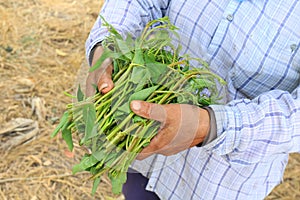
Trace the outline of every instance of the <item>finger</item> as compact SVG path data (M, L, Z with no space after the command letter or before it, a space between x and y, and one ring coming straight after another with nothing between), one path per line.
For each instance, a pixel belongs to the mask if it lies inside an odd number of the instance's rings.
M110 91L114 86L114 84L112 80L111 73L109 73L105 72L102 76L100 76L97 82L97 84L99 92L104 93L104 94Z
M91 74L89 74L86 80L86 96L89 97L94 95L96 91L93 85L94 80L93 82L94 76Z
M110 58L106 58L108 59L104 60L100 67L94 71L90 72L86 81L86 96L90 96L94 95L96 91L95 87L97 87L100 92L105 93L106 93L111 90L114 86L112 79L112 72L113 68L112 63L112 59ZM91 65L92 66L94 66L103 53L104 51L103 47L101 46L97 46L94 52L93 59Z
M163 105L146 102L145 101L133 100L132 102L131 100L130 106L131 110L136 114L142 117L149 119L151 119L164 123L166 119L166 110L165 110Z
M104 93L106 93L110 91L114 86L114 84L112 80L112 69L113 71L112 60L110 59L106 59L101 66L100 70L96 73L96 77L98 78L96 81L98 88L99 92Z
M86 94L87 96L91 96L95 94L96 90L95 89L95 85L101 93L106 93L111 90L114 86L114 84L112 80L112 66L111 64L107 65L107 63L103 63L107 66L103 66L95 71L91 72L88 76L87 80L86 81Z
M157 148L155 144L155 138L154 140L155 136L151 141L149 145L142 150L137 156L136 159L138 160L142 160L147 158L152 155L156 153L156 148ZM153 144L154 141L154 146Z
M141 160L142 160L154 154L161 153L165 148L164 141L161 141L161 136L164 135L164 131L162 130L160 130L154 138L153 137L149 144L149 145L144 148L138 155L136 159Z

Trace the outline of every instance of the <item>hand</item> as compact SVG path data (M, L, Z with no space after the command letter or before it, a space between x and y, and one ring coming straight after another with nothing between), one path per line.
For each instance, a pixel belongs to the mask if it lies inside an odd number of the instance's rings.
M114 86L114 84L112 80L112 72L113 68L111 59L106 59L98 69L92 72L90 72L87 78L86 83L86 94L87 96L91 96L95 94L96 90L95 91L94 85L97 85L99 91L103 93L106 93L110 91ZM103 47L99 46L95 48L95 50L92 62L92 66L94 65L101 56L103 52Z
M162 154L166 156L172 155L189 148L195 146L203 141L209 131L210 127L210 122L209 113L204 109L200 108L196 106L185 104L170 104L162 105L150 103L142 101L132 101L130 105L131 108L134 113L145 118L152 119L161 122L161 126L156 136L151 140L150 144L141 151L137 157L138 161L144 159L156 153L158 154Z

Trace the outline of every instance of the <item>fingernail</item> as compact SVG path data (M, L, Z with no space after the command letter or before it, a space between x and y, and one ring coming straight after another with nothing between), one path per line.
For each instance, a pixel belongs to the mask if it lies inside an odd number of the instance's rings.
M141 105L140 102L136 101L132 101L131 104L132 109L137 111L141 109Z
M100 86L99 91L102 91L103 89L108 87L108 84L106 83L104 83Z

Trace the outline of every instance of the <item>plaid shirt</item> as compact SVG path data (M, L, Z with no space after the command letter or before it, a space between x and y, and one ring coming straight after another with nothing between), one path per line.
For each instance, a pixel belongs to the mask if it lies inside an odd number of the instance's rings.
M184 53L188 53L194 57L202 57L208 61L213 71L225 79L228 85L220 91L224 104L211 106L215 114L217 123L217 138L203 147L193 147L176 155L167 157L160 155L156 155L142 161L135 161L133 167L149 177L148 190L156 192L161 199L251 199L263 199L275 186L281 182L284 170L288 160L288 154L292 152L300 152L300 53L299 49L300 39L300 1L279 0L151 0L107 0L102 9L101 14L125 36L129 33L133 35L138 35L149 20L169 15L170 21L180 28L179 32ZM101 20L98 18L86 43L87 57L95 44L104 39L107 34L106 28L101 26Z

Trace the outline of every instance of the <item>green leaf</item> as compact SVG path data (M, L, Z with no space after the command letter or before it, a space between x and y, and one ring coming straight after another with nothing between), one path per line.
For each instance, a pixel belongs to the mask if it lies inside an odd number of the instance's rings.
M144 55L144 57L146 64L149 63L155 63L156 61L156 57L154 53L153 52L149 52L148 50L148 53Z
M145 63L143 56L143 52L142 49L138 48L134 50L136 51L135 52L132 62L135 64L140 65L144 65Z
M136 92L130 96L129 101L130 103L133 100L146 100L146 98L154 92L158 87L159 86L153 86L139 91L137 92Z
M88 133L92 132L92 130L95 124L96 118L96 112L95 108L93 104L87 104L84 106L83 113L83 117L86 127L86 133Z
M144 148L148 146L150 143L151 142L146 142L148 143L144 143L143 146Z
M129 81L133 82L132 83L144 86L145 82L150 79L150 74L147 68L138 66L135 67L134 66L129 80Z
M184 104L189 104L193 103L191 104L196 105L198 104L197 95L195 95L189 92L182 92L177 94L180 95L177 98L177 103Z
M133 50L135 46L134 47L135 42L136 41L134 41L132 36L128 35L126 39L126 43L129 47L132 51Z
M84 100L84 95L81 89L81 88L80 84L78 87L77 94L77 101L79 102Z
M118 122L123 121L129 113L131 111L128 109L130 111L125 113L126 112L122 111L118 110L114 112L113 117L117 123Z
M114 76L114 75L118 73L120 69L119 64L117 60L116 59L113 63L113 78Z
M212 85L216 84L214 82L207 79L193 79L194 85L193 83L193 88L196 92L197 89L202 89L207 87L211 85Z
M108 49L104 49L104 51L101 56L97 61L89 70L91 72L101 67L102 63L107 59L109 58L114 59L120 58L123 54L120 52L114 52Z
M75 126L76 124L76 128L78 132L79 133L84 133L85 131L85 124L81 121L76 121Z
M115 116L114 114L114 117L122 116L124 113L129 114L130 113L129 102L127 102L125 103L116 110L121 112L122 113L117 112Z
M187 65L185 65L182 70L182 72L187 72L189 70L189 66Z
M153 83L158 83L160 77L164 77L162 76L166 73L167 69L167 65L162 63L154 62L156 63L149 63L147 64L147 68L150 73L151 79Z
M96 112L95 108L93 104L85 104L83 108L83 114L82 112L83 118L83 119L85 126L85 134L81 141L81 145L82 144L87 140L96 135L97 131L96 120Z
M212 104L212 100L206 97L200 97L198 100L199 104L202 106L207 106L211 104Z
M72 171L73 174L84 171L89 168L95 165L98 161L94 156L89 155L85 155L82 159L80 163L73 166Z
M92 156L99 161L102 161L105 157L106 155L104 151L103 150L101 151L102 150L94 152L93 151Z
M152 87L140 90L134 93L129 97L129 101L124 103L124 104L119 107L118 108L116 113L115 111L114 118L116 119L125 114L129 114L131 112L130 107L130 102L133 100L146 100L146 98L154 92L158 87L159 86L154 86ZM123 118L124 117L120 118L123 119Z
M66 113L65 111L62 117L61 116L60 122L52 133L51 136L51 138L55 137L61 129L68 121L69 114L67 110Z
M126 172L122 172L117 175L118 176L114 176L110 174L109 173L109 177L111 181L112 185L112 192L115 194L120 194L122 191L122 187L125 182L126 182L127 178Z
M136 123L140 122L141 123L145 123L147 120L146 119L141 117L137 115L136 114L133 118L133 122Z
M68 127L70 124L71 123L66 123L64 127L62 129L62 136L64 140L67 144L70 151L74 150L73 149L73 144L72 133L70 129L68 129Z
M92 190L92 195L95 195L97 189L101 181L101 177L98 177L94 179Z
M131 60L133 57L133 53L131 51L134 49L129 47L131 46L128 46L126 41L118 39L116 39L116 44L119 48L121 52L122 52L125 57Z

